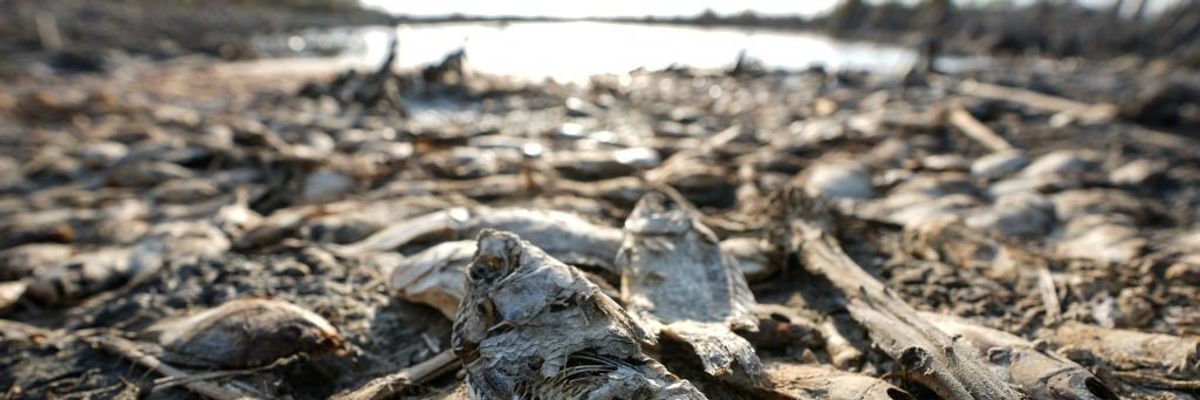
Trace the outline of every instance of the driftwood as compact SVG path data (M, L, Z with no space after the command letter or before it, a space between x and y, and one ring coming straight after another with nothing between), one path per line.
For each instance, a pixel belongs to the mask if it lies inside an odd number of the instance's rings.
M977 97L1019 103L1030 108L1066 114L1086 122L1102 122L1109 121L1116 117L1119 109L1115 105L1106 103L1091 104L1021 89L975 81L966 81L958 85L957 92Z
M397 397L404 389L425 383L432 379L449 372L460 366L458 359L452 351L444 351L427 360L421 362L405 369L370 381L362 386L352 391L333 396L330 400L379 400Z
M205 397L216 400L231 400L252 399L253 397L245 394L234 388L205 381L193 381L189 373L166 364L155 357L144 353L132 342L115 336L108 335L91 338L91 342L109 352L136 363L142 366L174 379L188 381L182 385L189 390Z
M1008 384L991 374L969 345L955 340L919 316L915 310L856 263L844 252L836 239L827 231L831 225L822 205L793 189L785 198L792 211L789 219L791 238L789 245L809 272L829 280L848 302L847 307L852 317L865 328L876 346L899 363L912 379L931 389L944 399L1018 399L1023 397Z

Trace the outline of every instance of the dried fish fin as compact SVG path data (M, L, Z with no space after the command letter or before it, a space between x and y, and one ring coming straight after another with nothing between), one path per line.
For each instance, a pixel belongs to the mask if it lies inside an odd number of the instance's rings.
M762 374L762 365L753 346L744 338L736 334L723 324L680 321L664 326L661 332L666 337L685 343L690 346L699 358L706 373L716 377L730 376L736 373L755 379Z
M578 270L548 256L545 252L511 233L485 230L479 234L477 255L468 268L468 293L457 315L452 339L455 352L462 361L467 373L467 384L471 399L578 398L585 395L590 399L705 399L689 382L670 374L661 364L642 353L641 346L654 344L654 339L646 334L623 309L584 278Z
M1065 398L1083 400L1116 400L1117 396L1102 382L1084 367L1057 354L1040 349L1033 343L1009 333L976 325L967 320L951 316L923 312L919 315L950 335L961 338L976 349L977 354L989 364L996 375L1018 388L1030 398Z
M841 371L821 366L777 362L767 364L765 368L766 384L763 388L753 388L774 398L804 400L817 399L840 400L910 400L914 399L909 393L880 379L864 375Z
M955 341L949 336L918 316L915 310L898 297L882 283L859 266L843 251L836 239L826 232L830 219L824 213L826 209L815 199L808 197L797 190L791 190L783 197L789 210L790 249L796 252L807 270L828 280L849 302L847 307L852 317L867 330L874 344L895 360L918 381L947 399L1018 399L1022 396L1010 386L993 376L967 345Z

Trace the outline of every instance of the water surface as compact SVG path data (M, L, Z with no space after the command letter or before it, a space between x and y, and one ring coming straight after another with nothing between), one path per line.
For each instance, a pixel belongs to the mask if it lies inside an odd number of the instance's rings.
M884 73L902 73L917 59L912 49L891 45L841 41L814 33L759 30L573 21L569 22L469 23L429 24L304 32L295 36L262 41L262 46L308 51L348 42L348 50L337 59L344 65L364 68L377 65L386 53L391 33L395 33L400 41L396 67L413 68L439 61L447 54L461 48L465 49L471 67L482 72L515 76L535 80L550 78L560 81L580 82L595 74L623 73L639 68L658 69L679 65L705 69L728 68L742 51L771 68L797 70L819 65L831 70L853 69ZM973 58L947 58L940 61L940 67L959 70L981 64L984 60Z

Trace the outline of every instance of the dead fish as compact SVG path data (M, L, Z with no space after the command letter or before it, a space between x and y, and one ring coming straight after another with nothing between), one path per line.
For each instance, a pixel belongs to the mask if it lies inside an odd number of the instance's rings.
M381 253L375 254L377 261L395 265L390 274L389 287L406 300L431 306L440 311L448 318L453 320L466 293L465 272L466 266L473 258L476 251L476 242L468 240L443 242L410 257L397 261L388 262L384 256L395 254ZM607 296L616 297L620 294L601 277L590 274L584 271L585 277L598 286Z
M976 349L981 359L986 361L992 371L1003 380L1013 385L1026 395L1034 399L1117 400L1113 391L1084 367L1059 355L1038 347L1033 343L1009 333L977 325L961 318L940 314L923 312L919 315L947 334L964 340Z
M548 164L565 177L569 179L584 181L591 181L611 179L633 175L640 170L652 168L658 165L661 161L658 153L651 149L642 147L634 147L614 150L604 150L557 152L550 153L545 159Z
M465 179L514 173L518 172L525 156L520 151L515 149L500 148L484 149L473 147L455 147L448 150L431 153L419 158L418 162L441 177L449 179Z
M571 264L593 267L616 277L612 262L620 247L621 235L619 229L592 223L574 214L549 210L510 208L481 208L455 208L432 213L395 224L378 232L359 242L338 248L345 254L359 254L391 250L417 239L434 236L457 238L473 237L486 228L512 232L535 244L556 258Z
M652 334L661 333L692 346L701 360L707 373L714 376L724 376L739 372L753 379L761 373L761 363L749 342L731 330L757 330L757 322L753 314L755 302L736 259L722 251L715 234L697 220L692 207L677 193L664 189L648 193L638 204L625 223L625 240L615 261L621 272L621 295L630 312L646 324Z
M1096 164L1097 155L1091 151L1077 150L1058 150L1046 154L1040 157L1035 160L1021 171L1021 175L1028 176L1051 175L1062 175L1079 174L1083 173Z
M985 232L993 232L1012 237L1039 237L1053 228L1057 221L1052 205L1040 195L1027 192L1020 192L1000 197L993 206L984 208L967 216L964 222L968 227Z
M466 294L465 269L474 257L477 249L476 242L467 240L443 242L404 260L391 272L388 286L407 300L432 306L451 319L455 317L460 303Z
M135 274L130 262L131 248L106 248L97 251L81 253L67 261L35 276L23 295L39 304L54 306L61 306L107 290L113 289L125 283Z
M322 169L309 174L304 180L302 187L297 197L297 204L318 204L331 202L342 198L352 193L357 185L355 179L339 171L327 169Z
M102 140L86 143L79 151L79 158L87 167L97 169L111 166L123 158L128 154L128 147L124 144L114 141Z
M1040 336L1050 342L1060 346L1059 352L1074 360L1087 359L1095 359L1116 370L1122 371L1145 370L1194 378L1200 368L1200 338L1148 333L1130 330L1110 329L1079 323L1066 323L1058 327L1041 332Z
M771 398L804 400L815 399L842 400L911 400L915 398L907 392L883 380L865 375L841 371L823 366L777 362L767 364L764 370L767 384L764 388L755 391L766 392Z
M454 350L465 366L468 390L472 399L555 399L578 398L603 399L705 399L689 382L670 374L662 365L642 353L641 346L656 343L616 302L602 293L577 270L551 257L539 248L511 233L485 230L479 234L477 255L468 267L468 293L456 318L452 340Z
M0 280L14 280L34 276L38 271L50 266L58 264L70 258L75 252L74 246L52 243L32 243L14 247L0 251Z
M179 165L167 162L160 162L145 161L121 165L111 169L106 181L110 186L137 188L144 188L151 187L167 181L191 178L194 175L192 171Z
M240 299L227 302L218 307L180 318L162 321L149 327L146 332L155 337L166 353L164 357L175 363L194 366L241 368L265 365L282 358L298 354L318 354L338 350L344 346L343 340L337 331L327 320L312 312L284 301L263 299Z
M829 161L814 164L798 175L797 179L802 183L801 185L810 196L820 196L832 199L841 199L862 200L869 199L873 194L873 190L870 173L860 164L850 161Z
M131 272L139 276L144 276L159 270L163 264L170 260L199 259L218 256L231 248L231 243L227 236L214 225L206 221L175 221L157 225L151 229L151 232L136 245L131 256Z
M211 179L197 178L199 179L190 179L170 180L156 186L149 193L152 198L161 203L191 203L205 199L209 199L220 195L222 192L215 180Z
M562 192L583 197L602 199L622 208L631 207L648 191L647 183L642 179L635 177L622 177L589 182L582 182L567 180L557 180L550 189L551 193Z
M468 198L485 200L531 194L532 191L547 185L549 177L536 171L532 171L528 173L492 175L469 179L455 180L440 179L418 180L400 179L374 190L365 197L369 199L390 198L404 196L460 195Z
M1141 255L1149 245L1148 241L1140 235L1138 229L1130 225L1126 219L1108 215L1085 215L1069 220L1056 233L1053 242L1054 251L1064 257L1115 263L1128 262Z

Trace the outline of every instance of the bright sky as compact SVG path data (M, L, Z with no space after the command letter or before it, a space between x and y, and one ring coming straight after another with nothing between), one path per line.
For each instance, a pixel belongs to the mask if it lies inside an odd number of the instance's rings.
M436 16L456 13L481 16L545 16L565 18L639 16L689 16L698 14L706 9L711 9L720 14L733 14L748 10L763 14L793 14L808 15L819 14L832 8L840 0L618 0L590 0L578 1L556 0L360 0L366 5L381 8L393 13L417 16ZM1181 0L1147 0L1151 11L1160 10L1167 5ZM1108 6L1116 0L1075 0L1085 4L1096 6ZM992 0L960 0L959 3L985 3ZM1029 2L1034 0L1012 0L1017 4Z

